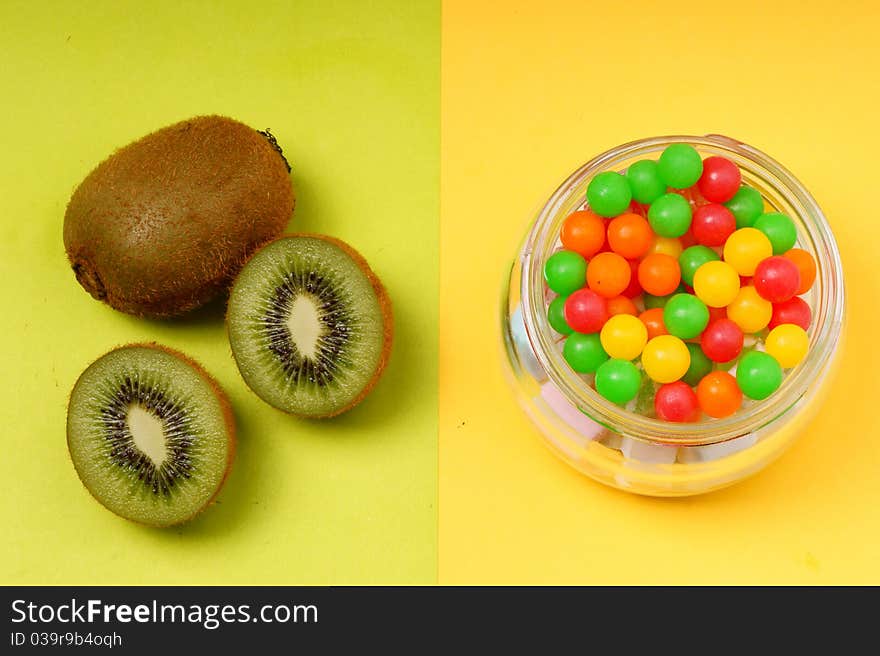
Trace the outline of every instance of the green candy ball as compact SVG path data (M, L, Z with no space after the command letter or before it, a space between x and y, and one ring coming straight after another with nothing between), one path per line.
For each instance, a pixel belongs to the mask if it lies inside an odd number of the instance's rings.
M651 160L640 160L629 167L626 173L626 178L630 186L633 199L642 204L649 204L665 193L667 188L660 176L656 162Z
M609 359L600 366L596 372L595 385L600 395L611 402L622 405L627 403L637 396L641 381L642 380L638 369L632 362L619 359Z
M683 340L694 338L701 334L708 324L710 316L707 306L698 298L692 294L680 293L673 296L664 307L663 320L669 334L676 336Z
M595 373L600 366L610 358L601 345L599 333L585 334L573 332L565 341L563 348L563 356L574 371L584 374Z
M688 369L682 379L685 383L691 386L695 386L709 373L713 370L714 364L705 354L699 344L691 343L686 343L690 356L690 364Z
M752 227L756 219L763 213L764 207L764 202L759 192L753 188L745 186L741 186L732 199L723 204L729 209L736 219L736 228Z
M744 395L751 399L762 400L766 398L779 388L782 382L783 374L780 364L769 354L758 351L752 351L742 356L737 366L736 379L738 384Z
M544 277L550 289L560 295L566 296L586 285L587 262L580 254L570 251L563 250L555 253L548 258L544 268Z
M590 182L587 189L587 199L591 210L602 217L614 217L626 211L632 199L632 195L629 184L624 176L616 172L606 172L596 175Z
M691 224L692 216L691 206L685 198L676 193L667 193L656 199L650 206L648 213L648 220L655 233L663 237L674 238L680 237L687 231Z
M703 165L701 157L694 147L688 144L676 143L667 147L660 156L658 163L658 171L661 178L668 186L678 189L685 189L695 184L701 176L703 171Z
M795 245L797 237L797 232L793 221L786 215L776 212L762 214L754 223L753 227L759 230L767 236L771 243L774 255L780 255L788 251Z
M643 300L646 310L658 308L664 308L667 303L672 296L686 291L683 285L681 283L671 294L664 296L657 296L644 292L643 295Z
M567 296L558 296L549 304L547 313L548 321L553 329L557 332L564 335L570 335L574 330L568 326L564 316L564 307Z
M679 257L679 263L681 271L681 278L686 284L692 287L694 275L699 267L710 261L715 261L720 259L719 255L712 249L703 245L694 245L685 249Z

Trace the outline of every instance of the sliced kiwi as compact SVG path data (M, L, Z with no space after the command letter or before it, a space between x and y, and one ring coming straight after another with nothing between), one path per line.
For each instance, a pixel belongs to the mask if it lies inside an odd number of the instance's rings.
M133 521L154 526L170 526L191 519L207 506L219 492L231 466L235 449L235 426L228 400L215 381L197 364L182 354L154 344L134 344L115 349L103 356L86 369L75 384L69 403L67 427L68 446L75 469L86 488L100 503L116 514Z
M344 242L324 236L299 234L279 238L258 251L244 267L234 283L229 302L227 320L232 351L244 379L250 388L267 403L292 414L310 417L327 417L337 415L356 405L369 393L381 375L390 353L393 325L390 302L383 287L364 259Z

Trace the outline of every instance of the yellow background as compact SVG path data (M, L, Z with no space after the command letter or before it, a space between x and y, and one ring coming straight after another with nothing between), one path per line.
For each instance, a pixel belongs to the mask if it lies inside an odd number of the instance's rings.
M591 2L539 2L483 3L449 0L443 6L442 32L440 452L440 582L446 583L880 583L880 441L877 328L880 279L877 262L880 234L876 207L879 143L877 121L880 16L876 2ZM842 371L812 429L777 463L747 482L712 495L681 500L639 498L595 484L554 458L517 406L500 373L499 289L530 215L571 171L599 152L642 136L724 133L754 145L787 165L811 190L829 217L843 255L850 312Z
M361 2L168 2L3 2L0 6L0 200L0 290L2 294L0 366L0 481L0 582L34 584L430 583L436 580L437 286L439 7L437 3ZM231 358L219 303L182 321L154 322L127 317L91 299L76 283L65 259L61 222L71 192L88 171L117 147L169 123L203 113L229 114L259 129L272 128L293 167L298 200L291 229L325 232L348 241L362 252L387 285L396 310L396 343L388 370L371 397L347 415L325 423L297 420L268 407L246 388ZM65 443L66 398L78 375L91 361L117 344L154 339L191 354L216 377L231 397L239 425L239 451L233 472L215 507L187 527L161 531L132 525L102 509L83 489L69 461Z

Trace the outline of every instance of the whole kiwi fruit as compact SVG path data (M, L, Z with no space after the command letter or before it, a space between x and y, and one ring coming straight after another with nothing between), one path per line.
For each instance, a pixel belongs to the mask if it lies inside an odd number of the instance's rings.
M120 149L96 167L73 192L64 217L64 243L69 261L80 284L93 296L116 309L136 316L167 317L179 315L202 305L224 291L253 251L283 232L293 212L295 199L286 159L273 136L226 117L202 115L159 130Z

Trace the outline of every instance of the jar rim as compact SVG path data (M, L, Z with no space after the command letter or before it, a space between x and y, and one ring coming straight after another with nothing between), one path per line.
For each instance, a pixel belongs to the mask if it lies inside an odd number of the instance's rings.
M538 212L521 253L523 274L520 293L526 335L538 360L550 379L570 403L607 428L646 442L683 445L698 445L722 442L747 434L780 418L802 398L812 382L822 375L841 336L845 305L842 265L838 249L826 217L813 197L791 172L765 153L747 144L722 135L711 134L704 136L673 135L647 138L626 143L599 154L574 171L555 191ZM583 378L568 367L559 349L555 348L545 306L543 272L544 262L559 235L554 227L561 214L581 192L587 181L601 171L620 170L624 161L658 152L672 143L689 143L705 154L722 155L734 161L751 179L760 181L765 189L771 189L791 206L805 234L817 263L818 294L813 294L813 318L809 331L810 349L804 361L788 373L779 389L748 411L739 411L728 417L691 423L672 423L630 412L602 397Z

